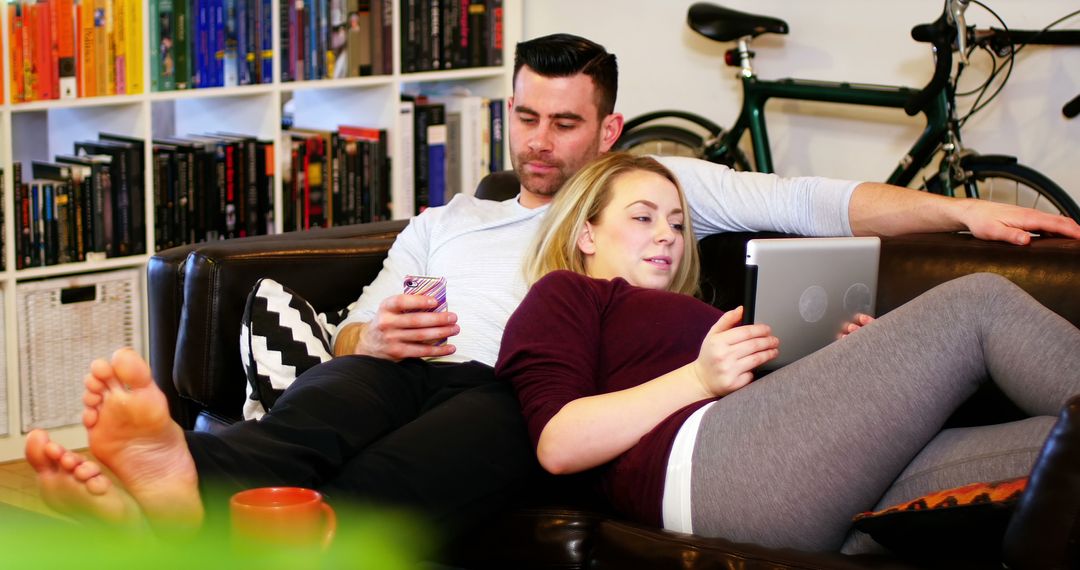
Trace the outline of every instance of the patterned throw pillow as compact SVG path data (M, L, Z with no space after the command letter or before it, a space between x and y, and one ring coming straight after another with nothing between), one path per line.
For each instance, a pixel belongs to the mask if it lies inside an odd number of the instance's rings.
M860 513L853 518L855 528L870 535L879 543L897 553L911 558L944 560L953 559L995 559L1000 556L1000 548L1009 519L1028 482L1027 476L1019 478L987 483L976 483L932 493L879 511Z
M332 357L331 339L338 325L347 315L352 306L325 314L318 314L308 302L288 288L271 279L265 278L258 281L248 297L243 317L240 338L241 358L247 379L247 398L243 411L244 419L258 419L271 409L277 399L299 375L311 367L326 361Z

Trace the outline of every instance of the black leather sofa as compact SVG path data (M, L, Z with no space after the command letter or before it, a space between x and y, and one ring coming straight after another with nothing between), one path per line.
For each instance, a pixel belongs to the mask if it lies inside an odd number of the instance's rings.
M173 248L153 256L148 267L150 357L155 379L168 396L173 417L186 428L207 429L239 419L245 388L238 348L241 312L247 295L257 278L271 277L290 286L321 311L346 306L379 271L383 257L404 222L384 222L297 233L255 237ZM584 499L572 480L547 479L520 501L455 542L439 562L462 568L680 568L684 569L741 568L911 568L919 565L891 556L851 556L768 548L663 531L624 521L593 500ZM1076 325L1080 323L1080 241L1042 238L1026 248L982 241L958 233L885 238L883 242L878 294L879 312L886 312L935 285L964 274L986 270L1003 274ZM1078 564L1076 514L1080 509L1080 475L1075 467L1047 478L1054 486L1051 501L1023 500L1006 537L1004 556L1010 568L1066 568ZM704 295L719 307L731 308L741 300L745 240L766 234L724 234L702 241ZM1019 414L999 394L987 388L953 417L953 424L991 423L1012 418ZM1064 411L1054 436L1056 455L1048 460L1080 465L1080 399ZM941 567L1001 567L1000 563L965 563L951 560ZM1062 536L1073 536L1069 552L1048 545L1062 542Z

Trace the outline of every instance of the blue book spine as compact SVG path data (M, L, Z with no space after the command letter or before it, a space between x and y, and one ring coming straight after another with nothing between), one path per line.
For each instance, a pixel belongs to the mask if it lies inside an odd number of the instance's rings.
M428 133L428 207L443 206L446 202L446 124L429 126Z
M237 85L249 85L254 83L253 68L249 66L249 53L253 63L255 53L248 48L251 35L249 24L249 0L233 0L236 6L234 23L236 48L237 80Z
M307 19L307 28L305 36L305 50L307 54L305 65L305 79L310 80L318 79L318 43L317 39L318 35L318 11L315 5L317 0L304 0L304 12Z
M210 86L219 87L224 85L225 34L224 0L213 0L211 16L211 56L210 65L211 73Z
M261 0L261 9L258 21L259 23L259 37L261 70L260 79L261 83L273 83L273 64L274 54L272 48L272 41L273 37L272 28L272 15L273 5L272 0ZM282 59L281 62L283 72L287 60ZM282 54L286 50L287 41L282 46ZM285 22L287 26L287 20Z

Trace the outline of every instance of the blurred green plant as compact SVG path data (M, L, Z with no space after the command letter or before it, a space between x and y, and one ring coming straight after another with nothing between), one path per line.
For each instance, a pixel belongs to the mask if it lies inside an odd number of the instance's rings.
M432 533L407 513L335 505L338 517L337 534L331 546L324 551L317 546L302 548L234 540L229 529L227 516L212 516L197 537L185 540L160 539L148 531L134 532L92 523L74 522L6 508L0 511L0 567L13 570L30 569L170 569L197 570L218 568L271 570L340 569L412 570L429 557L435 544Z

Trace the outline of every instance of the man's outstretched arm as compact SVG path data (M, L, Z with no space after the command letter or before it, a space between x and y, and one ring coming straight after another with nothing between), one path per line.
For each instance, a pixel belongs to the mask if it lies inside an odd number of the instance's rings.
M901 234L967 230L980 239L1000 241L1023 245L1031 241L1028 232L1049 233L1080 240L1080 225L1068 217L1041 212L1033 209L991 202L986 200L950 198L916 190L878 183L864 182L857 186L849 201L849 218L852 231L855 235L897 235Z

